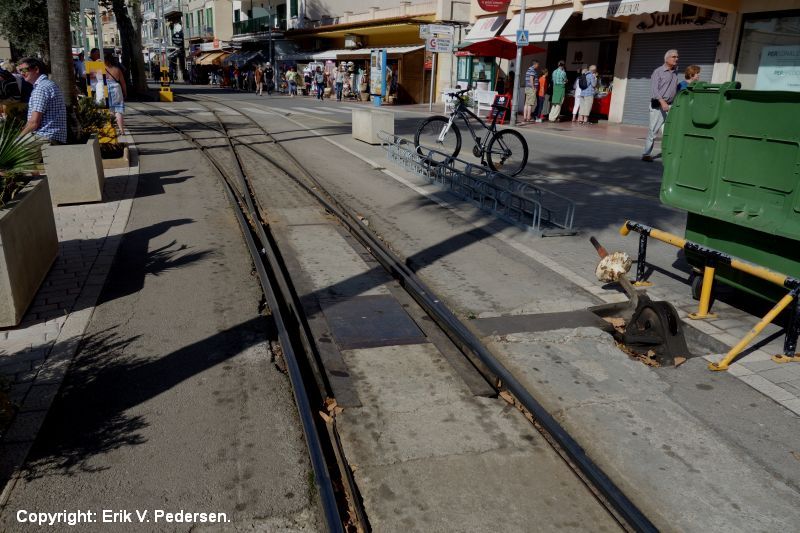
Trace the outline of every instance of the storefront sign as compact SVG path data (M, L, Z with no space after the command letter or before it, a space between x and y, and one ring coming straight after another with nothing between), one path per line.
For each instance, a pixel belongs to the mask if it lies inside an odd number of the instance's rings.
M646 13L663 12L668 12L670 8L670 0L615 0L588 4L584 4L582 19L586 20L598 18L611 18L638 15Z
M511 0L478 0L478 4L481 9L485 11L491 12L495 12L503 10L506 10Z
M600 42L598 41L569 41L567 45L566 66L567 70L576 71L585 65L587 66L598 63Z
M755 89L760 90L780 90L800 92L800 45L788 45L784 46L766 46L762 49Z
M448 53L452 52L453 48L453 39L448 37L431 37L426 40L426 51L430 52L439 53Z
M713 18L697 16L684 16L680 13L653 13L632 19L630 26L636 33L649 32L680 31L699 29L721 28L725 26L727 15L723 13L715 13Z

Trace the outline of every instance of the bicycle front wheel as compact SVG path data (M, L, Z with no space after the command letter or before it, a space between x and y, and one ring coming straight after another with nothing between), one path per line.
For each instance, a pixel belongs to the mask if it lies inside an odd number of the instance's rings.
M528 146L523 136L518 131L507 129L496 133L490 141L487 148L487 160L489 165L492 170L503 173L509 176L515 176L521 172L527 164L528 158Z
M421 155L427 155L427 149L431 149L439 151L449 156L456 157L460 151L461 145L461 135L459 130L454 123L452 124L441 139L443 133L448 126L449 119L443 116L435 116L424 120L419 126L415 134L414 143L418 153Z

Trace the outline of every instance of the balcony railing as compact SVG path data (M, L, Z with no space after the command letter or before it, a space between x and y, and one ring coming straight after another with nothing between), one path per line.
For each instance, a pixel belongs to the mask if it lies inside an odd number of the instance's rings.
M268 32L269 30L270 16L263 16L233 23L233 35L239 35L257 33ZM286 27L286 18L282 19L278 19L277 23L273 28L273 30L284 30Z
M181 13L181 4L180 0L165 0L163 4L163 10L164 16L168 16L174 13Z
M214 32L213 27L189 27L191 28L186 28L185 33L186 38L190 39L203 38L214 38Z

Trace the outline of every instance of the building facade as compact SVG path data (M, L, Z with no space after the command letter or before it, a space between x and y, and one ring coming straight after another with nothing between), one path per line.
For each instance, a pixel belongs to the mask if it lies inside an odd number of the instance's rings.
M741 83L743 88L760 89L770 87L800 91L800 63L800 5L795 0L605 0L528 0L526 4L525 28L530 31L530 41L543 51L523 58L523 70L535 59L552 70L559 60L565 60L572 83L582 65L597 64L602 86L595 111L608 117L609 121L646 125L649 111L649 79L653 70L663 62L664 53L671 48L679 49L681 70L692 63L701 66L701 80L716 83L733 80ZM512 2L493 11L482 10L479 0L473 0L471 8L472 30L465 36L469 42L499 35L513 40L519 25L520 2ZM514 68L514 62L475 57L459 60L459 78L469 79L476 66L482 72L493 70L493 82Z

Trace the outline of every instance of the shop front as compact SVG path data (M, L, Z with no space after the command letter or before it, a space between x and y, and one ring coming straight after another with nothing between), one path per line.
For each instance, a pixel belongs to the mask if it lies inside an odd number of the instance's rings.
M424 96L423 76L424 46L418 45L410 45L406 46L398 46L386 47L387 59L386 77L387 93L386 103L405 104L412 104L421 103ZM352 62L356 74L363 69L362 80L369 69L362 68L369 64L371 49L366 48L338 53L336 58L340 62Z
M695 6L666 0L621 0L612 2L597 2L584 4L582 20L605 19L615 20L627 27L619 35L616 47L616 57L608 117L610 121L639 125L647 125L649 120L650 100L650 79L653 72L658 66L663 65L665 53L671 49L677 49L680 55L679 74L689 65L701 66L701 81L711 81L716 67L719 44L728 19L726 14Z
M734 79L742 84L742 89L800 91L800 10L765 13L763 12L748 13L743 16L742 27L735 64Z
M561 7L553 9L542 9L525 12L524 28L529 32L529 43L537 45L538 52L530 55L524 55L521 64L518 69L510 64L510 70L517 70L523 74L534 60L539 61L541 65L553 65L548 69L554 69L560 58L561 45L559 41L562 30L573 14L574 10L571 4L567 7ZM499 35L512 41L516 41L516 31L519 29L521 14L517 13L509 22ZM523 75L518 75L516 81L516 91L522 91L526 82ZM517 98L517 111L522 111L524 104L524 98Z
M564 60L567 73L566 97L562 109L562 114L569 115L573 110L575 87L576 81L582 70L594 64L597 68L599 83L591 112L592 117L606 119L611 112L611 106L615 66L617 58L619 34L624 29L624 25L618 21L603 19L582 20L581 16L577 15L570 18L562 29L558 48L552 47L548 55L547 66L550 71L556 68L559 60Z
M499 66L497 62L498 58L491 56L477 56L471 52L457 51L456 79L458 86L463 87L471 86L479 90L496 90ZM475 23L460 45L462 47L494 38L506 23L506 16L501 14L480 18Z

